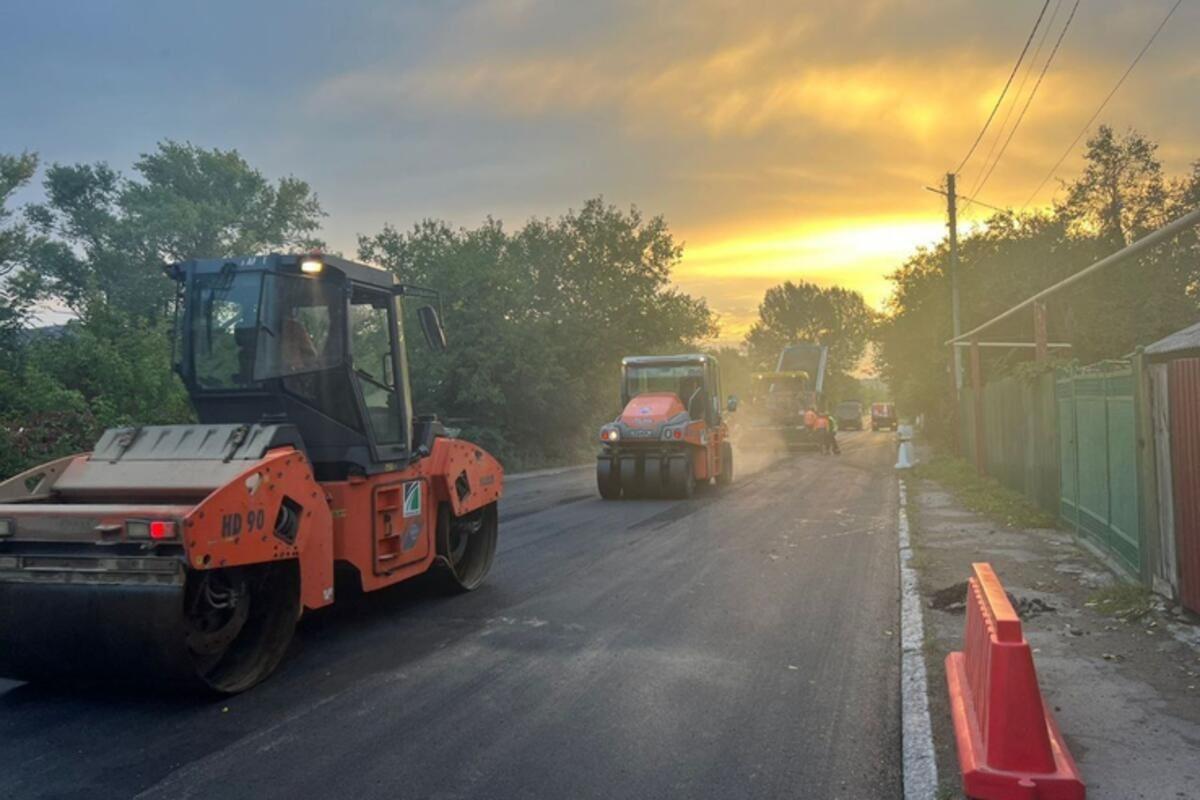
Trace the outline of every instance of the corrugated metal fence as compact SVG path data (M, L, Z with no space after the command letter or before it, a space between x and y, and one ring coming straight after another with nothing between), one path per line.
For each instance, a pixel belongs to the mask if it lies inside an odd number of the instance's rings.
M1174 533L1178 562L1179 592L1182 603L1192 610L1200 613L1200 492L1196 491L1200 483L1200 358L1180 358L1169 363L1171 473L1174 486Z

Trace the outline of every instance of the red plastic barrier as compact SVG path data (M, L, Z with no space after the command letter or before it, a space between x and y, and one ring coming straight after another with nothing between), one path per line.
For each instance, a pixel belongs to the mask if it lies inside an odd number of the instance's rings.
M988 563L974 563L968 590L964 651L950 653L945 662L964 794L980 800L1084 800L1085 788L1076 765L1040 693L1030 646L1024 639L1020 621L994 571Z

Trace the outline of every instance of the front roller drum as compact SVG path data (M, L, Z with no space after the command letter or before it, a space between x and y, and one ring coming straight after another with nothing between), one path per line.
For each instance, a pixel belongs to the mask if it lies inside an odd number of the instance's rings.
M249 567L187 572L184 580L173 584L0 582L0 675L19 680L146 685L229 694L245 690L267 677L282 660L292 637L300 609L298 568L295 562L287 561Z

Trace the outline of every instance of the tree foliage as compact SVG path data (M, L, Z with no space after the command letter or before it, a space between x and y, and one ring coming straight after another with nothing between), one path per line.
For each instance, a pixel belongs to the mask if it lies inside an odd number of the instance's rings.
M28 207L26 215L44 239L30 256L28 290L35 299L60 301L78 313L97 303L149 319L162 315L171 299L172 285L161 276L163 264L194 257L216 257L320 246L313 237L322 214L318 199L305 182L288 176L273 183L235 152L201 148L191 144L166 141L133 164L134 177L126 178L105 163L50 166L44 178L45 202Z
M175 287L162 272L163 263L192 258L312 247L321 212L315 195L303 181L288 177L272 183L234 151L210 150L168 141L134 163L135 178L125 178L105 164L50 166L43 177L45 201L25 207L23 221L15 221L11 211L0 211L0 336L9 333L0 364L0 474L6 474L54 456L87 449L104 427L185 421L192 416L182 384L174 377L170 356L170 302ZM15 189L31 180L38 164L34 156L0 156L0 208ZM62 328L24 331L37 310L47 304L66 306L75 318Z
M758 370L773 370L782 348L790 343L807 342L823 344L829 348L826 376L826 397L833 398L852 395L857 383L851 376L863 358L875 324L875 314L865 302L861 293L835 286L824 288L812 283L789 281L768 289L758 310L758 319L752 326L746 337L750 358Z
M1069 276L1200 204L1200 160L1187 176L1166 180L1153 143L1135 131L1120 136L1104 125L1088 142L1083 173L1066 185L1063 199L1047 212L1025 214L997 213L962 239L959 250L962 329L969 330L1038 291ZM1199 310L1200 252L1194 231L1181 235L1140 258L1109 269L1054 297L1049 305L1049 338L1073 343L1072 357L1084 363L1120 356L1195 322ZM879 330L878 365L906 414L924 412L930 420L953 420L949 348L943 344L951 335L949 248L945 241L934 247L919 250L889 277L894 285L887 316ZM990 329L984 339L1031 341L1032 319L1027 312ZM1030 353L986 352L985 371L995 374L1028 359Z
M403 282L434 288L441 293L451 351L433 356L418 345L409 349L416 411L437 412L516 465L572 461L588 445L600 421L617 413L619 359L624 355L693 349L697 341L715 333L713 317L704 303L669 287L669 275L682 253L661 217L644 218L635 208L625 212L596 198L557 219L535 219L511 234L493 219L475 229L454 229L442 222L427 220L402 233L391 226L373 236L360 238L359 257L393 270Z
M198 256L228 256L312 248L322 210L307 184L293 177L271 182L235 153L166 141L136 162L128 179L105 164L51 166L44 175L45 201L27 207L21 223L7 210L0 217L0 267L10 273L4 286L13 292L12 328L17 333L37 303L57 302L72 310L76 318L61 329L21 333L0 371L0 475L54 456L87 448L102 428L113 425L166 423L190 418L186 395L171 369L169 346L171 283L162 273L162 263ZM714 318L704 303L672 288L668 280L682 253L662 218L624 211L595 199L557 219L534 219L512 234L491 218L476 229L457 229L430 219L403 233L391 227L360 239L360 257L394 270L403 281L439 290L452 345L450 353L433 355L418 343L409 350L417 412L438 413L514 465L572 460L589 444L601 419L616 412L619 359L625 354L678 351L716 333ZM0 159L0 201L33 177L37 159L27 156ZM409 321L408 340L419 343L417 327Z
M30 338L0 375L0 475L7 475L53 457L89 450L105 427L139 424L165 424L192 419L187 397L173 371L165 320L147 321L99 305L63 327Z
M26 224L18 219L8 205L13 194L28 183L36 172L37 157L27 153L20 156L0 154L0 350L11 353L17 334L27 321L29 310L26 294L16 283L16 274L27 262L34 241Z

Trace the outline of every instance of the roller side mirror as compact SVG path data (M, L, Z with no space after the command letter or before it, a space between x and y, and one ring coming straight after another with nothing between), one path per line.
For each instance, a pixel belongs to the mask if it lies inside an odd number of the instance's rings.
M423 306L417 309L418 319L425 339L429 347L436 352L444 352L448 346L445 332L437 310L431 306Z

